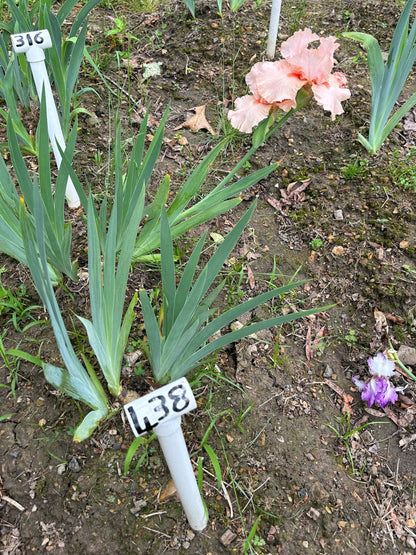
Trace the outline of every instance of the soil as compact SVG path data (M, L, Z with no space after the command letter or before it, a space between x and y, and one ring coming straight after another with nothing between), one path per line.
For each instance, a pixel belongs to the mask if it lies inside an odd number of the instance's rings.
M278 43L301 27L340 38L336 68L346 74L352 96L334 122L313 102L295 115L251 158L247 173L279 160L277 171L244 193L241 205L192 233L198 237L204 228L223 235L257 197L258 207L229 265L225 303L234 303L290 279L296 271L309 282L274 306L265 307L256 315L311 306L335 305L324 312L234 344L190 376L199 408L183 418L184 435L195 466L203 456L203 494L210 520L204 532L194 533L187 523L156 440L138 449L125 476L124 465L133 436L120 410L124 398L114 401L115 414L86 441L76 444L70 436L83 408L48 384L37 366L9 357L0 369L0 465L1 546L4 553L199 553L324 553L412 553L416 550L415 453L415 413L416 383L396 366L394 385L403 389L395 406L367 409L350 377L368 377L367 358L392 345L410 368L415 367L415 221L416 168L411 157L416 141L416 110L410 111L376 155L369 155L357 140L357 132L367 133L372 92L363 48L340 35L354 29L373 34L386 51L402 7L388 1L299 2L283 3ZM216 14L215 2L198 2L194 21L180 1L99 8L92 14L87 42L117 98L86 63L79 84L96 90L81 97L81 104L92 114L80 116L76 170L98 195L105 188L107 171L105 163L115 107L119 105L126 140L134 136L148 106L150 136L170 103L163 155L149 191L149 198L167 170L178 188L198 161L216 144L224 129L224 114L236 96L245 94L244 77L254 62L264 59L271 6L262 2L248 2L235 14L225 7L222 18ZM5 350L16 347L52 362L57 352L53 334L26 269L2 255L2 284L21 298L26 309L14 326L11 312L4 308L0 315ZM154 386L145 360L137 346L144 333L139 309L128 350L139 355L139 361L123 366L123 388L141 396ZM65 313L88 314L86 283L81 282L57 290L57 299ZM230 170L250 147L250 136L238 136L225 150L206 187ZM85 262L85 225L81 214L69 214L75 229L74 252L82 269ZM131 289L158 284L158 269L137 265L132 272ZM184 124L199 106L206 106L206 116L214 134L204 127L196 132ZM214 450L223 478L219 487L211 457L200 445L203 440ZM161 75L143 78L144 64L157 63ZM115 16L127 22L123 33L106 36L105 32L116 27ZM415 89L414 72L399 101L403 103ZM185 257L191 238L181 238L179 248Z

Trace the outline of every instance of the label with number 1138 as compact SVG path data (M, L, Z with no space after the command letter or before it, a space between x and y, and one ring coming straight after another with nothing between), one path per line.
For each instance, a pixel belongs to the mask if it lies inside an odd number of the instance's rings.
M184 414L196 408L196 402L191 388L187 380L183 377L156 390L125 405L124 409L131 427L136 437L138 437L156 428L159 424L168 420Z

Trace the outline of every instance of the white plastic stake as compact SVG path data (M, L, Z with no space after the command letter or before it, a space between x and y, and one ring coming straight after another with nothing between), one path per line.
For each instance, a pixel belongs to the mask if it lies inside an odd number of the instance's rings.
M280 17L281 5L281 0L272 0L272 6L268 38L266 53L269 59L274 59L275 54L278 31Z
M125 405L124 409L134 434L138 437L152 430L156 433L167 464L188 521L193 530L200 531L206 527L208 519L195 477L181 427L181 415L186 413L196 408L196 402L191 388L185 377L179 379Z
M48 133L58 168L60 167L62 159L58 146L64 151L65 149L65 142L62 131L45 64L45 55L44 50L52 47L52 41L48 30L42 30L25 33L11 35L12 47L17 54L24 53L30 65L37 92L40 100L44 89L47 112ZM76 208L80 206L80 200L75 188L70 177L68 181L65 194L69 208Z

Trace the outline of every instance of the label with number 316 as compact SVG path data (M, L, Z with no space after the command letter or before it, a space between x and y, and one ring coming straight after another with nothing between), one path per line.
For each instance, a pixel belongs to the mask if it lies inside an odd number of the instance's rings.
M10 36L13 48L16 53L23 53L27 52L30 47L34 46L40 47L43 49L51 48L52 44L50 35L49 30L45 29L43 30L35 31L17 34L13 34Z
M124 409L131 427L136 437L143 435L157 427L160 423L184 414L196 408L196 402L191 388L187 380L183 377L160 388L125 405Z

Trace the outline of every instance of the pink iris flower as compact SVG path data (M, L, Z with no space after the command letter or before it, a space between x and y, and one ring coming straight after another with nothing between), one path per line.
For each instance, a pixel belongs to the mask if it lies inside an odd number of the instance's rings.
M367 402L370 408L374 403L381 407L385 407L389 403L395 403L398 398L397 391L388 379L394 374L395 363L387 358L383 353L378 353L376 357L371 357L368 359L369 371L372 376L370 380L363 382L356 377L351 378L361 394L362 400Z
M255 126L267 117L272 110L281 109L287 112L291 109L296 107L296 95L302 87L309 87L317 103L330 112L333 120L336 115L343 113L341 102L350 97L350 91L346 87L346 78L341 72L332 73L334 62L333 54L339 45L334 37L322 38L307 28L296 33L281 45L281 52L284 59L274 62L260 62L255 64L246 76L246 82L250 90L251 94L235 99L235 110L229 110L228 117L232 126L242 132L250 133ZM309 43L319 40L319 46L315 48L309 48Z

